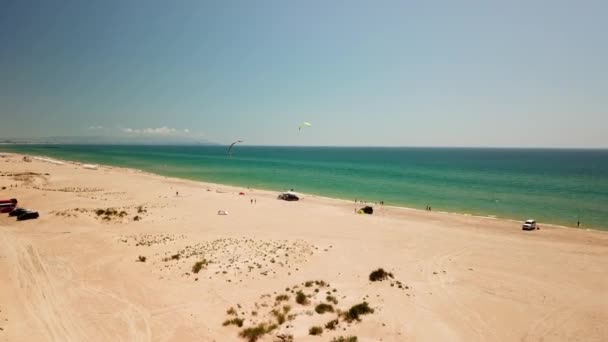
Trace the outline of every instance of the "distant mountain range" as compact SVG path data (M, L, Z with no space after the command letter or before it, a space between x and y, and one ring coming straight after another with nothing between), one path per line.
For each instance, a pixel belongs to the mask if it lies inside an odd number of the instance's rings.
M189 145L217 145L219 144L202 139L198 139L174 136L155 136L153 137L147 136L66 136L64 137L27 138L6 138L0 139L0 143L7 144L81 144L86 145L90 144L101 145Z

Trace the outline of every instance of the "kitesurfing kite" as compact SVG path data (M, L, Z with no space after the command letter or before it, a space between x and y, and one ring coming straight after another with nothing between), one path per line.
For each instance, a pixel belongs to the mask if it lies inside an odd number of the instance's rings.
M238 143L242 143L244 141L238 140L234 142L229 146L229 147L227 152L229 157L230 156L232 155L232 150L234 145Z
M303 128L305 127L309 127L313 125L307 122L303 122L299 127L299 129L298 127L299 131Z

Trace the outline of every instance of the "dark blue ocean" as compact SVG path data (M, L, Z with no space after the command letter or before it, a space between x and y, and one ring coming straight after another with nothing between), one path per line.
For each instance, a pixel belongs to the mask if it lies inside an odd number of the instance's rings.
M352 200L383 201L388 205L422 208L429 204L435 210L491 216L521 220L531 218L544 222L575 226L578 219L585 228L608 229L608 150L429 148L290 147L261 147L238 145L234 148L232 157L228 157L226 146L147 146L69 145L0 145L0 151L14 151L78 161L136 168L164 175L204 181L274 190L294 189L301 192Z

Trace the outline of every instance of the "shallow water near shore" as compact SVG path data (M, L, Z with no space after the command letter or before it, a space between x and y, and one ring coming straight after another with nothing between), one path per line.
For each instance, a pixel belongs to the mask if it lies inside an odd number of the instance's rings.
M538 221L575 227L579 219L583 228L608 229L608 150L507 149L439 148L372 148L350 147L277 147L235 146L232 157L228 157L224 146L125 146L103 145L0 145L0 151L25 153L85 162L135 168L167 176L279 191L288 189L335 198L373 202L383 201L388 205L404 206L422 209L429 205L435 210L522 220L532 217Z

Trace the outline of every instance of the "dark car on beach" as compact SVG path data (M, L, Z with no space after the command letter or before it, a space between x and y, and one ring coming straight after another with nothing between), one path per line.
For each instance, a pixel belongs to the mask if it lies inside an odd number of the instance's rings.
M287 201L298 201L299 199L299 197L294 193L290 192L287 192L279 194L278 199L284 200Z
M28 211L24 213L23 213L17 217L17 220L20 221L32 219L37 219L39 216L38 212L32 211Z
M18 216L24 213L33 211L25 208L15 208L15 209L9 212L9 216L14 217L14 216Z

